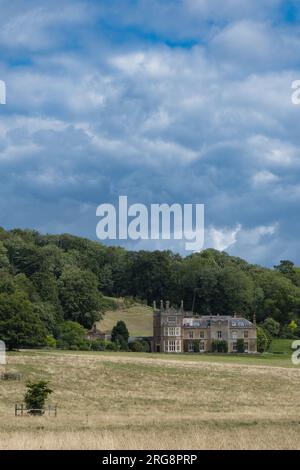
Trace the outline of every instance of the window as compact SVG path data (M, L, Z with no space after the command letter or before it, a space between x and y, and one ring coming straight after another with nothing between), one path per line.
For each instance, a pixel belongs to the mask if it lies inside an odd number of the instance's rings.
M179 327L167 327L169 328L165 328L165 335L168 336L180 336L181 332L181 328Z
M244 331L244 337L245 339L248 338L248 331Z
M172 341L167 341L167 352L175 352L176 348L176 344L175 340L170 340Z
M222 331L218 331L217 333L217 337L218 339L222 339Z
M232 332L232 338L235 342L237 339L237 332Z
M200 331L200 338L204 338L205 336L204 335L204 331Z
M244 352L248 352L249 348L249 346L248 342L244 342Z
M232 346L232 350L233 352L237 352L237 343L238 342L234 341Z
M190 352L194 352L194 343L193 342L189 342L188 345L188 351Z
M194 338L194 332L193 331L189 331L189 338L192 339Z
M169 316L167 319L168 323L171 324L176 324L176 317L174 316Z
M179 340L170 340L165 342L165 352L181 352L181 341Z
M205 350L205 342L204 341L200 341L199 351L202 352L206 351Z

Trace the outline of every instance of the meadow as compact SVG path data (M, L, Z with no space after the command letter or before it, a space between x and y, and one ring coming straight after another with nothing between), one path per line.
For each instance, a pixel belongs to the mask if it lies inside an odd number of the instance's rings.
M270 354L255 357L198 355L166 355L133 353L34 351L23 351L9 354L7 370L14 370L24 374L21 382L0 382L0 449L300 449L300 404L299 400L300 368L291 365L290 356ZM48 379L54 392L49 401L58 405L58 418L46 416L38 417L14 417L14 404L22 401L26 380Z
M113 327L119 320L123 320L125 322L131 336L153 336L153 309L149 306L138 303L135 303L129 306L125 305L122 299L118 298L119 299L113 299L117 304L118 308L115 310L108 310L103 317L104 318L97 323L97 328L105 333L110 334Z

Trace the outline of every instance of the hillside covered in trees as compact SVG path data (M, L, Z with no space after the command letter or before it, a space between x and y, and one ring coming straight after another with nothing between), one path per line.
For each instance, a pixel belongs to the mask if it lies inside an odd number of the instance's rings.
M33 346L42 346L56 340L63 345L63 338L67 338L74 325L83 331L82 327L89 329L112 305L108 297L132 297L150 304L155 300L169 299L173 305L178 305L183 298L186 310L191 309L196 288L194 311L203 314L228 314L239 313L250 319L255 312L258 323L269 322L270 317L276 321L269 326L275 328L274 335L279 334L283 337L294 337L299 335L300 314L300 269L290 261L283 261L272 270L248 263L242 259L233 257L225 253L210 249L184 258L169 251L135 252L116 247L108 247L97 242L67 234L57 235L43 235L35 231L17 229L6 231L0 228L0 339L6 341L8 347Z

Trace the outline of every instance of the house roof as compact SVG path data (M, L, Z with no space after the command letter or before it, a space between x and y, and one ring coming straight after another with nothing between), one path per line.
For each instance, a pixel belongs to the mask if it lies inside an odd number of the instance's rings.
M197 328L207 328L212 325L216 325L220 324L224 326L225 324L231 328L249 328L253 327L253 323L248 320L244 318L227 316L219 315L214 315L210 316L204 316L198 317L194 316L188 317L188 316L183 318L183 325L187 327Z

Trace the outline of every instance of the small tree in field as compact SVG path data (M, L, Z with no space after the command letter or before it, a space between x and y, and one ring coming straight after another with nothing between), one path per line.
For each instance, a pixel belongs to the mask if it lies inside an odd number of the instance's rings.
M27 408L31 414L36 415L42 415L44 412L45 401L50 394L54 391L48 387L48 382L41 380L41 381L29 383L26 385L27 389L24 400Z

